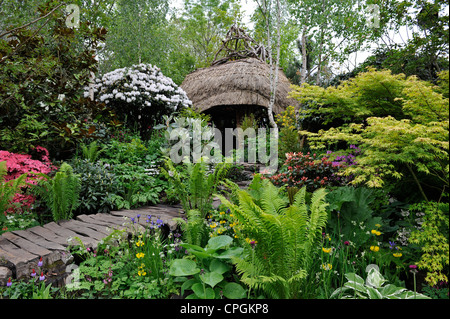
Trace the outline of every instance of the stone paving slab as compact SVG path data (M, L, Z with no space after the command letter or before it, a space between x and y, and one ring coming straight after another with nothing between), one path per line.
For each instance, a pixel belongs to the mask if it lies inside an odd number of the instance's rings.
M54 266L55 270L60 268L64 272L65 265L71 262L73 258L68 258L67 246L79 244L75 238L79 238L86 247L93 248L114 229L126 230L127 234L142 230L149 224L145 221L150 214L154 223L158 217L173 230L178 226L173 218L182 216L182 209L180 205L156 205L143 207L136 209L113 211L108 214L100 213L92 215L79 215L75 219L49 223L42 226L37 226L24 230L19 230L3 233L0 237L0 285L4 285L11 276L15 279L29 277L32 269L38 270L37 264L41 256L45 265ZM133 223L131 218L136 218L139 213L141 217ZM53 272L52 268L48 270L49 274Z

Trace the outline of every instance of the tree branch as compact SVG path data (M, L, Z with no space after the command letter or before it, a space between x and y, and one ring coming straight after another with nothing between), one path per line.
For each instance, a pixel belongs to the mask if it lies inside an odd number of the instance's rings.
M66 3L62 3L60 4L45 15L34 20L24 25L13 29L0 34L0 38L1 38L6 35L29 26L41 20L46 18L63 5Z

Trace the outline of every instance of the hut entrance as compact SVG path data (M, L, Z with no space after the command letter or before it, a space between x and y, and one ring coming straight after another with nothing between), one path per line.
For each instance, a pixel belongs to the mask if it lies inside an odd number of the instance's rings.
M267 108L256 105L220 105L209 108L202 113L210 115L215 127L222 133L222 154L227 155L231 154L225 154L225 129L234 129L238 127L245 129L249 127L253 127L256 129L262 127L269 127L269 122L267 114ZM233 148L238 148L238 137L233 139Z

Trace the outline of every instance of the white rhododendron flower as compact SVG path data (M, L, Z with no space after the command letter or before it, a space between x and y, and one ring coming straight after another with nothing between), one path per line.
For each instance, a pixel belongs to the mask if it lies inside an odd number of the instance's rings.
M164 114L169 114L181 108L191 107L192 103L189 99L184 91L173 82L173 80L163 75L160 69L149 64L140 64L125 68L121 68L105 74L101 77L96 79L90 88L92 89L96 100L105 104L115 110L115 112L130 121L138 122L142 128L151 126L156 121ZM89 96L89 87L85 87L85 97Z

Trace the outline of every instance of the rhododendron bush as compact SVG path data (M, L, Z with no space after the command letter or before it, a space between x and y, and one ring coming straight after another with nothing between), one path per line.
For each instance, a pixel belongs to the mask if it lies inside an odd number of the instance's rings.
M32 159L32 156L28 154L21 154L11 153L7 151L0 151L0 162L6 161L7 173L4 177L4 182L6 182L17 179L23 174L28 174L25 180L26 184L36 184L39 177L35 174L40 173L48 174L57 168L50 162L48 150L37 145L34 150L38 159ZM26 194L26 186L23 186L24 193L16 193L12 199L11 204L3 214L14 213L21 213L26 209L30 209L35 200L34 195Z
M7 167L7 174L5 177L5 181L7 181L18 178L21 175L28 172L27 183L36 184L35 177L37 176L33 173L41 173L48 174L56 168L51 162L49 158L49 154L47 150L42 147L38 146L34 149L38 155L36 156L41 160L32 159L32 156L27 154L21 154L11 153L7 151L0 151L0 161L6 161Z
M148 64L140 64L125 68L117 69L96 79L93 88L95 99L98 101L103 102L109 107L114 110L117 116L128 124L137 127L143 135L147 133L153 125L157 124L163 115L169 114L181 108L190 107L192 103L188 98L185 92L180 88L169 78L163 75L159 68ZM89 95L89 88L86 87L85 97Z

